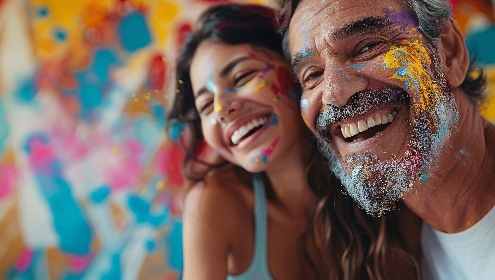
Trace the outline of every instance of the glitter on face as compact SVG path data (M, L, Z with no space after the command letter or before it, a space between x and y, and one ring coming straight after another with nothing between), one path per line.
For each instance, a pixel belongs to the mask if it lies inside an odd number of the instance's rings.
M441 69L441 60L435 48L431 56L422 44L417 41L404 41L399 44L393 45L383 58L384 66L388 68L397 69L391 78L403 81L409 93L400 88L389 85L381 90L370 90L356 93L345 106L339 107L326 104L317 119L317 129L320 137L320 148L329 161L331 169L341 180L347 193L357 201L361 207L371 214L381 215L394 209L405 192L409 191L417 180L427 180L433 162L438 157L450 134L451 127L458 121L458 115L453 96L443 72L439 72L434 76L426 65ZM349 155L345 158L341 158L337 151L332 150L327 143L326 128L332 124L365 113L373 108L389 103L398 103L408 106L411 125L411 132L403 153L382 161L376 155L369 152Z

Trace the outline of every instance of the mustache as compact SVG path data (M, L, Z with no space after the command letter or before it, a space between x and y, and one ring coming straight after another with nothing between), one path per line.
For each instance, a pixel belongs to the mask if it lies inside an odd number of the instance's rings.
M410 98L406 91L398 87L393 86L389 86L383 89L371 89L355 93L346 105L340 107L330 104L325 105L322 111L318 114L316 122L316 128L319 130L324 130L331 124L365 113L371 109L379 106L391 103L398 103L406 105L410 105Z

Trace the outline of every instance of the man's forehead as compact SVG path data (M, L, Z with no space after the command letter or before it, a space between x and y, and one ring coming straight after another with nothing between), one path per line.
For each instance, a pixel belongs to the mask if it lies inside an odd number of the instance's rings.
M353 24L370 25L384 25L386 21L397 24L404 28L407 25L414 24L415 18L412 12L401 3L394 0L377 1L359 0L339 0L335 1L327 0L303 0L298 6L290 23L288 31L289 45L291 52L298 51L302 49L309 49L314 44L318 44L317 41L329 39L329 36L340 39L344 30Z

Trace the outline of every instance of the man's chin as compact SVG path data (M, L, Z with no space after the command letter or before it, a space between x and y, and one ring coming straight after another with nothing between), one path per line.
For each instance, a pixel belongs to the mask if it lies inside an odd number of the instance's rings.
M405 165L395 159L391 159L384 161L379 160L377 156L368 153L350 156L345 159L339 158L333 150L329 146L320 141L320 149L329 162L329 167L341 181L344 188L344 192L355 200L359 205L363 209L369 214L375 216L380 216L396 209L397 205L402 201L403 194L410 190L415 177L411 175L411 165ZM394 173L393 177L389 176Z

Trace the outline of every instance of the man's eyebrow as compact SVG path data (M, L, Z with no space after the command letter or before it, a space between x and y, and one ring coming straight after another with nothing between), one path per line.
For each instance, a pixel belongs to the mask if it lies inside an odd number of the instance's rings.
M329 38L336 40L341 39L345 37L357 34L377 32L390 26L394 23L387 18L381 17L367 17L355 21L348 24L338 29L333 31L329 33Z
M393 22L386 18L382 17L367 17L354 21L336 30L330 32L328 38L335 40L339 40L345 37L357 34L369 33L373 33L387 28L393 24ZM292 58L291 64L292 66L293 72L297 75L305 61L309 59L312 55L311 51L307 49L302 50L297 52Z
M297 75L300 71L302 67L306 60L310 59L312 55L312 53L311 51L307 49L303 49L295 54L292 59L291 63L293 71L293 73Z

